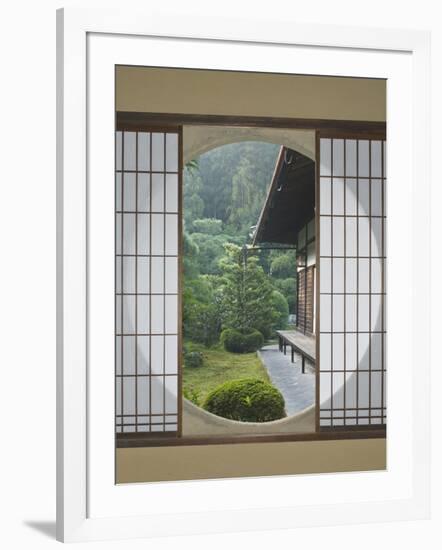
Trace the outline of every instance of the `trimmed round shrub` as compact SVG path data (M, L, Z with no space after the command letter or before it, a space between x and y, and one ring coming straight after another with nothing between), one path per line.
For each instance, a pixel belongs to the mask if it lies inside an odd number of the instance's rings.
M185 354L184 360L185 364L185 367L194 368L198 368L203 366L203 355L201 352L193 351Z
M220 341L226 350L233 353L247 353L254 352L262 346L264 342L264 336L256 329L244 334L235 329L224 329L221 334Z
M249 333L243 335L244 348L244 352L252 352L257 350L263 346L264 342L264 338L261 332L257 330L254 330Z
M279 390L270 384L259 379L248 378L250 379L240 379L226 382L214 389L206 398L203 404L204 409L214 414L228 419L245 422L266 422L279 419L286 416L284 399Z

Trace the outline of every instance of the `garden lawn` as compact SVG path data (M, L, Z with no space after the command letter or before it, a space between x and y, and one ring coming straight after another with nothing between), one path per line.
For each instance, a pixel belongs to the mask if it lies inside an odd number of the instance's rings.
M266 370L257 356L256 352L243 354L238 354L227 352L223 347L219 346L207 348L202 345L191 343L185 343L189 351L199 351L203 353L204 361L204 366L197 368L193 368L187 367L183 369L183 384L184 392L189 392L197 397L198 404L202 404L208 393L223 383L227 381L244 378L255 378L270 382L268 375Z

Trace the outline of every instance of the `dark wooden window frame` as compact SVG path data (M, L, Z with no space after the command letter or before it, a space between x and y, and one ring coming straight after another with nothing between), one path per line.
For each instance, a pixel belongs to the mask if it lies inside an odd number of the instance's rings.
M356 139L386 139L386 123L382 122L264 117L167 113L123 112L116 112L115 131L178 131L181 133L183 125L226 126L313 130L316 134L316 151L319 152L319 141L321 137ZM361 426L327 429L319 428L319 388L318 377L319 369L316 369L316 392L315 431L311 433L296 434L234 435L189 437L158 433L154 436L143 433L130 433L116 434L116 447L144 447L200 445L269 442L386 438L386 426ZM319 275L319 216L315 215L316 260L316 291L318 297ZM182 420L182 361L179 359L179 398L178 411L180 427ZM319 213L319 163L316 162L316 199L315 210ZM179 311L181 317L182 305L182 272L180 268L179 279ZM180 238L179 249L180 265L182 262L182 238ZM319 338L316 338L316 356L319 363ZM316 319L319 320L319 299L316 298ZM180 199L179 216L182 216L182 199ZM180 169L179 186L182 187L182 174ZM180 152L180 164L182 168L182 146ZM180 324L179 342L182 337L182 329Z

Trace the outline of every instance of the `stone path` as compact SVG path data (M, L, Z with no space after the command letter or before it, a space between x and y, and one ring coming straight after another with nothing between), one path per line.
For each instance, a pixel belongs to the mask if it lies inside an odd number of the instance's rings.
M301 371L301 356L295 352L294 357L294 363L291 362L289 349L286 355L279 351L277 344L262 347L258 353L269 375L272 384L280 390L284 398L285 402L286 413L289 416L301 411L314 403L315 393L315 376L314 369L310 367L307 361L304 375Z

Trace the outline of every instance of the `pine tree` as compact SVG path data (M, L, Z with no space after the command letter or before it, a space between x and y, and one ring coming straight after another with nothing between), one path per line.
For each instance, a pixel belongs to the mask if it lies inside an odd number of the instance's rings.
M250 332L253 328L266 332L270 332L274 317L272 298L272 286L268 277L259 265L256 257L247 257L246 249L229 243L225 247L226 255L219 261L222 273L221 296L221 307L224 327L236 329L243 333Z

